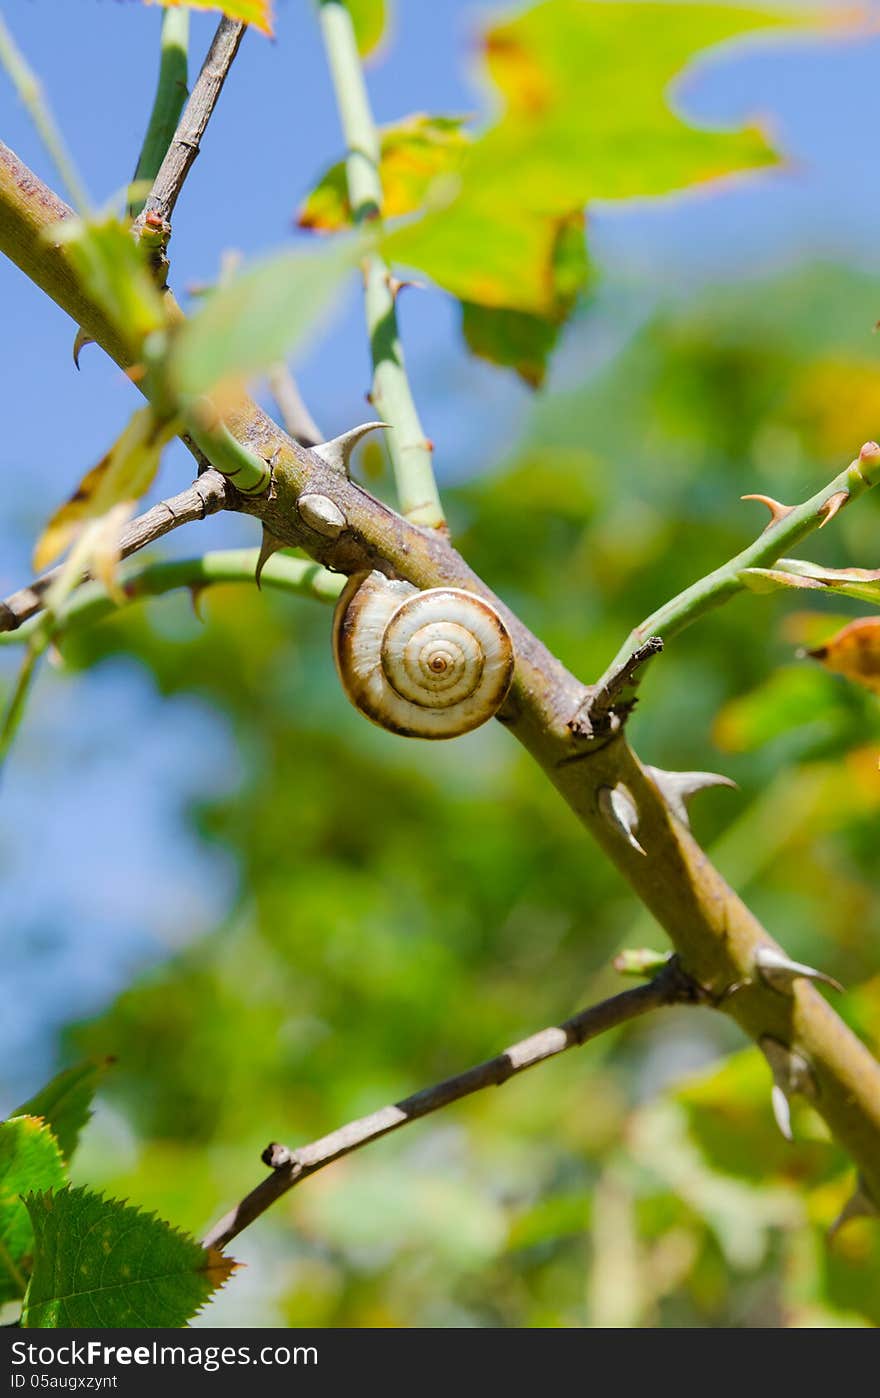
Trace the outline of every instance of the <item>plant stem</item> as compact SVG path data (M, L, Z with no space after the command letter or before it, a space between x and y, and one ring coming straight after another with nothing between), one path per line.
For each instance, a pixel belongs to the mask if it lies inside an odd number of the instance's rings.
M202 399L197 410L187 416L187 430L192 439L216 469L232 482L239 493L249 496L266 494L271 482L271 471L267 462L235 438L219 415L207 426L204 419L206 405L212 409L208 399Z
M386 262L373 252L364 261L365 306L373 369L371 401L379 417L393 426L386 438L402 514L413 523L436 528L444 528L445 520L434 476L432 459L433 447L420 421L406 371L397 318L395 286ZM346 166L349 200L355 225L381 218L383 199L380 170L380 141L371 111L351 17L344 0L320 0L320 23L347 149Z
M244 500L231 493L229 507L258 517L275 537L291 547L303 546L318 561L345 575L377 567L420 588L455 585L485 597L499 610L514 640L517 662L508 704L500 718L535 760L650 913L668 933L688 974L702 984L752 1041L769 1038L794 1046L815 1073L819 1095L812 1101L839 1145L851 1154L874 1198L880 1199L880 1065L809 982L797 981L789 997L769 987L755 972L756 951L769 943L769 934L725 882L683 824L673 818L659 788L648 778L622 734L600 743L578 739L570 724L590 693L465 563L441 530L418 529L286 437L252 400L244 399L228 417L231 432L274 463L276 493ZM130 366L130 352L46 229L71 215L61 200L0 143L0 249L124 367ZM294 503L305 490L326 493L344 513L349 527L338 540L326 540L303 528ZM624 783L639 810L639 841L647 855L637 853L603 814L601 792Z
M83 217L88 213L90 204L64 140L44 97L40 82L18 48L1 14L0 17L0 59L30 116L68 191L76 211Z
M0 723L0 768L4 764L20 726L39 662L51 640L51 632L45 616L40 616L29 630L27 650Z
M190 169L199 153L201 141L245 32L246 24L223 17L220 21L209 50L177 126L163 154L149 195L137 221L142 222L146 213L154 214L163 221L169 220Z
M152 186L173 138L187 95L189 23L189 11L184 8L165 9L162 19L159 72L156 93L134 178L134 183ZM133 198L129 205L129 214L133 219L141 212L146 201L146 194Z
M206 470L184 491L155 505L132 521L122 532L119 542L119 558L125 559L182 525L204 519L226 506L228 495L225 476L212 470ZM25 621L43 608L46 594L63 572L62 566L58 566L32 581L29 585L8 596L0 605L0 633L15 630ZM82 583L88 579L88 574L84 574L75 581Z
M344 1126L326 1136L294 1151L274 1144L263 1153L265 1163L274 1165L273 1173L212 1228L203 1241L203 1247L224 1247L287 1191L323 1167L409 1123L487 1087L504 1085L510 1078L569 1049L583 1044L652 1010L677 1003L693 1003L699 1000L699 991L682 972L676 958L669 959L653 980L585 1009L563 1023L548 1027L503 1051L495 1057Z
M880 449L871 451L866 447L858 458L815 495L770 524L757 540L733 558L664 604L635 628L598 683L598 687L605 686L649 636L658 636L665 642L703 615L747 588L740 575L745 569L768 566L775 562L793 545L822 526L828 517L829 501L843 492L850 501L877 483L880 478Z
M212 584L229 583L254 583L259 549L211 551L199 557L142 564L123 573L119 584L127 602L133 602L182 588L201 589ZM263 586L328 602L335 602L346 580L344 576L331 573L310 560L277 553L265 564L261 577ZM52 637L92 625L119 611L119 607L100 583L93 581L84 584L72 595L68 604L52 621ZM47 619L41 616L33 618L14 631L0 633L0 646L32 641Z

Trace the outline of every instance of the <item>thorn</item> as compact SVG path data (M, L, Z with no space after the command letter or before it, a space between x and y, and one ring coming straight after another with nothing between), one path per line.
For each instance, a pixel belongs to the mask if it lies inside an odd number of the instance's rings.
M206 590L206 585L190 585L189 590L192 608L194 615L199 622L204 623L205 619L201 604L203 595Z
M659 790L671 812L686 828L690 828L687 804L690 798L702 790L722 786L737 790L737 783L724 775L699 771L687 772L667 771L650 766L646 766L645 770Z
M261 586L261 576L265 565L274 553L285 547L285 543L275 535L264 525L262 535L261 546L255 570L255 580L258 590Z
M82 327L78 327L73 347L73 359L76 369L80 369L79 357L82 350L87 345L94 343L94 339L86 334Z
M850 500L850 495L848 491L844 490L835 493L825 501L819 511L822 522L818 527L823 529Z
M424 283L414 280L398 279L389 273L386 279L387 284L392 296L395 301L402 290L410 288L422 290L426 289Z
M350 457L354 448L363 436L369 432L381 428L389 429L391 424L385 422L373 421L361 425L329 441L317 444L311 448L322 460L325 464L335 471L347 477L349 473L348 468Z
M829 1228L826 1236L829 1244L846 1223L858 1217L880 1217L880 1210L868 1192L864 1179L859 1174L854 1190Z
M791 513L794 507L787 506L766 495L756 493L741 496L741 500L756 500L766 505L770 511L772 518L766 528L771 528Z
M769 1100L774 1111L774 1120L786 1141L792 1141L796 1138L792 1130L792 1110L785 1090L775 1081L769 1093Z
M598 806L603 818L619 832L633 849L642 855L646 855L646 851L639 842L635 833L638 829L638 811L630 792L623 783L619 782L614 788L602 787L598 793Z
M774 1082L771 1092L771 1102L774 1118L779 1129L784 1138L791 1143L794 1139L791 1123L791 1116L789 1100L783 1088L778 1084Z
M770 1036L763 1036L758 1043L766 1058L773 1077L773 1087L771 1093L771 1102L775 1120L784 1138L793 1142L791 1123L790 1098L798 1093L810 1098L815 1098L817 1091L815 1079L808 1063L801 1055Z
M773 989L785 994L791 994L793 980L800 978L823 982L842 994L845 988L836 979L817 969L790 959L781 951L771 946L761 945L755 953L755 965L762 979Z

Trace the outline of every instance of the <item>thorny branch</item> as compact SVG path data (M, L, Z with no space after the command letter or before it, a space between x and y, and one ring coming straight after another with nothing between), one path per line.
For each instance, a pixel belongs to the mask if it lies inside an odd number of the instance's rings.
M181 116L180 121L153 183L152 188L135 225L142 226L149 216L163 224L168 222L188 174L199 152L201 141L247 26L224 16L220 21L202 68Z
M345 574L375 567L420 587L457 585L495 602L507 624L517 653L513 685L499 718L531 754L577 816L670 937L685 969L756 1044L773 1043L776 1076L781 1077L779 1049L809 1068L812 1104L862 1172L865 1192L880 1200L880 1065L807 980L796 975L774 986L762 974L760 954L766 947L780 951L757 919L723 880L663 792L663 784L639 762L621 733L600 739L572 732L571 722L592 692L562 665L467 565L440 530L414 526L288 437L251 400L245 400L228 418L229 430L249 449L275 464L269 493L248 500L231 491L229 506L257 516L281 544L304 549L326 567ZM46 238L44 230L71 214L62 201L0 144L0 248L125 368L128 352L102 311L80 284L62 247ZM761 538L757 561L749 549L738 561L739 568L780 556L789 543L790 521L798 538L827 519L832 498L851 483L865 489L880 477L880 462L862 460ZM305 492L324 494L342 515L346 525L332 540L312 531L299 514L296 502ZM636 844L607 813L615 807L603 794L623 794L638 823ZM739 590L737 578L725 576L696 602L700 611ZM678 598L674 625L696 615ZM802 1078L789 1073L784 1079L790 1092ZM169 314L180 315L169 293Z
M204 1247L224 1247L290 1189L334 1161L418 1119L485 1088L502 1085L516 1075L654 1009L678 1003L698 1003L706 998L698 985L684 973L676 957L671 958L651 981L623 992L581 1012L557 1026L548 1027L510 1047L493 1058L342 1127L311 1144L292 1150L273 1142L263 1154L263 1161L273 1172L210 1230L202 1242Z
M230 486L219 472L210 469L201 475L187 489L175 496L159 503L129 523L121 535L119 549L120 558L125 559L182 525L202 519L228 507ZM13 631L42 609L45 594L63 570L59 565L0 602L0 632ZM84 581L90 576L86 573L80 581Z

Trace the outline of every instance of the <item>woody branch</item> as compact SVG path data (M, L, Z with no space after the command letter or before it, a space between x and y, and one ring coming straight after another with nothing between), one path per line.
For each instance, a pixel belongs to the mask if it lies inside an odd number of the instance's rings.
M573 676L477 577L440 531L411 524L330 467L319 455L296 444L252 402L244 400L227 421L238 443L274 466L268 493L245 499L232 494L228 506L257 516L282 544L302 547L317 561L343 574L374 567L423 588L451 583L495 601L510 631L518 659L512 689L499 717L539 764L581 821L670 936L686 973L768 1053L779 1090L808 1092L835 1138L859 1166L870 1196L880 1199L880 1066L805 978L797 976L771 984L761 969L761 951L779 951L771 937L711 864L664 793L662 780L641 766L621 731L600 735L579 731L575 718L588 702L592 690ZM112 328L76 279L61 247L46 240L44 231L70 211L5 148L0 147L0 248L124 367L127 356ZM333 540L314 532L298 513L297 500L305 492L324 494L341 513L345 526ZM637 845L628 839L605 793L625 794L637 820ZM169 295L169 313L179 315Z

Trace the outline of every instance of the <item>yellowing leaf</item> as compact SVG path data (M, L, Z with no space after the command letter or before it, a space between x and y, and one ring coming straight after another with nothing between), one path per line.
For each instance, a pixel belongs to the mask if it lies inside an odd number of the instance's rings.
M543 383L550 355L556 344L561 328L571 311L587 276L587 260L583 234L584 219L582 214L576 214L558 223L553 259L553 285L556 296L556 305L552 313L544 316L502 307L491 307L472 302L462 302L462 333L471 352L493 363L514 368L525 382L536 389Z
M24 1293L33 1245L33 1234L28 1214L22 1199L29 1191L62 1187L66 1182L65 1165L57 1142L46 1122L27 1115L20 1115L0 1124L0 1304Z
M421 207L438 177L453 175L459 168L469 139L463 128L463 118L434 116L418 113L380 132L381 167L384 216L391 217L407 214ZM298 214L298 226L323 232L334 231L351 223L351 209L348 197L345 164L341 160L325 173L303 203Z
M194 10L212 10L220 12L229 18L249 24L271 37L273 33L273 9L272 0L144 0L148 4L158 4L168 8L177 7L183 4Z
M819 647L808 652L811 657L817 660L832 672L843 675L880 695L880 618L860 618L850 623Z
M750 31L778 27L787 20L778 13L695 4L585 3L581 0L549 0L490 30L484 44L486 67L506 106L501 119L470 150L463 161L461 192L449 207L387 237L387 255L422 270L461 299L553 318L558 295L552 272L556 223L594 200L658 194L773 160L772 152L759 131L715 132L688 126L669 104L669 84L703 49Z
M34 553L34 568L39 571L46 567L73 542L87 524L100 525L91 536L91 555L104 585L111 585L119 532L134 505L153 480L163 447L173 434L173 425L161 424L149 407L136 412L111 450L83 479L71 497L55 512L37 543ZM82 559L82 567L89 567L89 560Z

